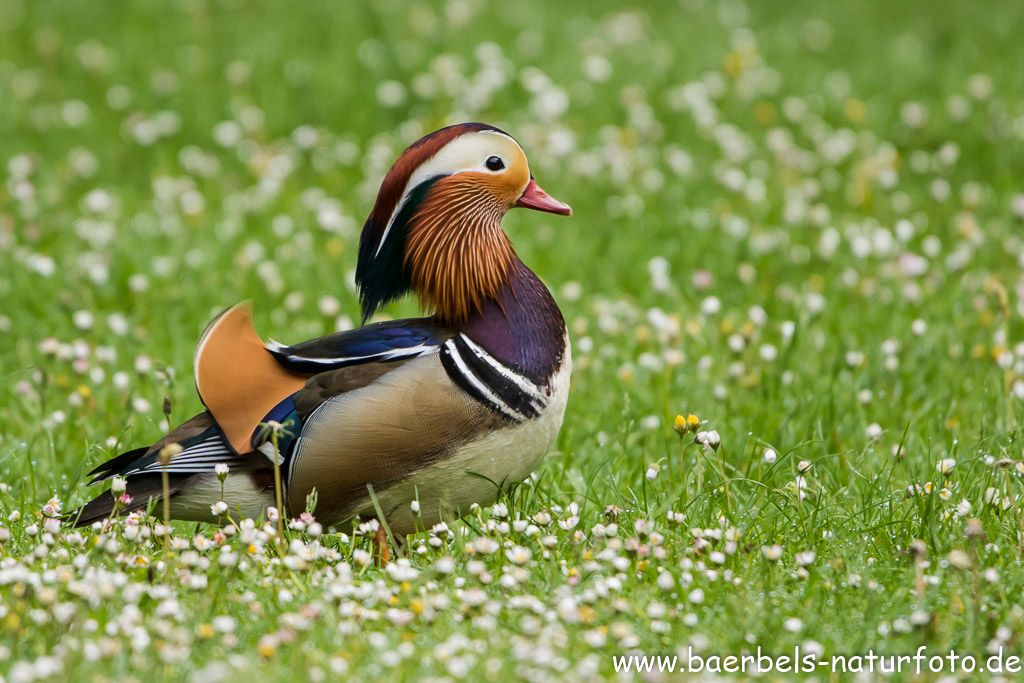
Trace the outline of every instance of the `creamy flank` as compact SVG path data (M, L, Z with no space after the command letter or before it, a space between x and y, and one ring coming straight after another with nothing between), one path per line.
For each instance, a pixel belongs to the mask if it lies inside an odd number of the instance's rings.
M407 480L375 494L393 532L399 535L415 532L417 523L410 506L411 501L418 499L421 507L419 524L428 528L442 519L452 520L458 517L457 511L466 512L472 504L489 505L497 499L499 493L495 484L509 485L523 481L536 469L553 444L562 424L568 397L572 366L571 349L566 335L564 359L550 382L551 396L545 409L539 416L512 427L503 428L465 445L451 456L413 473ZM371 502L360 510L360 515L366 518L377 515Z

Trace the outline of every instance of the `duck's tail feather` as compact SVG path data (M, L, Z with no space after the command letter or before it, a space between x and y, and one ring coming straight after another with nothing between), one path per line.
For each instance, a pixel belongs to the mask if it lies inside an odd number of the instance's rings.
M105 480L122 472L149 451L151 447L140 447L123 453L101 464L87 474L94 478L89 481L89 485Z
M127 480L125 493L128 497L118 508L118 515L124 515L147 507L151 500L161 501L164 495L162 476L158 474L147 474L132 477ZM108 490L99 495L79 508L65 515L64 519L75 527L83 527L110 518L114 513L116 501L114 495ZM167 493L172 496L187 487L189 480L197 475L191 474L173 474L168 476L168 484Z

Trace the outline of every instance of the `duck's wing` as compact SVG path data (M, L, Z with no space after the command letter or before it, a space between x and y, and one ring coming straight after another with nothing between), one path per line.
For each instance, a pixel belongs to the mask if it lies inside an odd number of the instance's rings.
M286 346L273 341L265 346L281 366L291 371L303 373L317 373L357 365L410 359L425 354L437 353L441 345L454 335L452 331L434 324L426 318L380 322L322 337L290 346Z
M261 425L271 420L280 422L294 407L289 401L317 375L357 366L384 365L436 352L450 334L426 320L389 321L323 337L291 346L274 343L264 344L253 327L250 303L244 302L227 310L210 323L198 342L194 360L196 384L200 396L231 449L238 454L251 452L260 444ZM370 381L390 368L384 367L373 370L362 369L343 379L346 388L351 389L361 380ZM324 382L312 383L322 391Z

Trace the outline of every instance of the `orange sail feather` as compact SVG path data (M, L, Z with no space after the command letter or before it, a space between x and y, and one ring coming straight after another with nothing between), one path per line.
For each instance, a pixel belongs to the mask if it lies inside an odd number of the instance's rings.
M251 452L251 436L269 411L281 401L304 386L309 376L287 371L269 354L253 326L250 302L242 302L224 312L207 327L198 343L194 360L196 384L201 399L220 427L232 448L239 453Z

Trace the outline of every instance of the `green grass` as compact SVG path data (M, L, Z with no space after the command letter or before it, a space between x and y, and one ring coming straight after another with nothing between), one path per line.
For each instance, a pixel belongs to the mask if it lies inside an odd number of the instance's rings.
M797 645L823 654L957 652L985 659L994 647L1021 655L1024 586L1020 422L1024 372L1024 154L1024 15L1015 3L760 3L688 1L647 5L465 2L352 4L219 2L77 4L2 0L0 12L0 510L0 674L13 682L53 673L78 680L229 680L303 677L545 679L612 677L612 654L787 652ZM253 531L223 541L242 563L221 567L218 547L194 554L110 533L83 538L29 533L51 495L69 509L91 496L83 474L120 450L159 438L165 395L178 422L201 408L191 380L191 353L201 328L218 309L252 297L260 332L289 343L331 331L358 315L352 280L358 233L383 174L404 145L455 119L499 124L523 142L539 183L576 210L572 221L517 211L504 221L520 255L552 287L570 326L575 362L571 400L556 448L532 481L505 500L509 520L481 510L439 539L413 537L408 567L365 566L367 539L328 533L315 541L294 530L289 551ZM705 451L671 430L676 413L695 413L721 434L721 450ZM182 523L173 530L185 546L198 530ZM389 307L394 317L415 313L413 301ZM949 457L957 462L946 476L936 466Z

